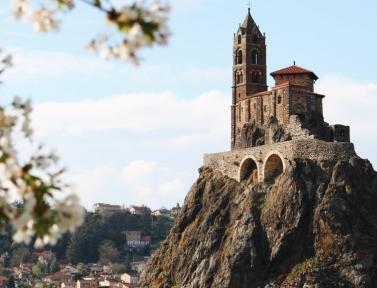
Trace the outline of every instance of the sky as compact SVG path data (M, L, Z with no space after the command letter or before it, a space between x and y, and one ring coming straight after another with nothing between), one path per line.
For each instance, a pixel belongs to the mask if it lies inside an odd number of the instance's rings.
M36 34L29 24L15 21L10 11L10 0L5 0L0 3L0 47L14 56L14 66L3 78L4 85L0 86L1 104L6 103L15 95L32 98L34 104L33 121L35 139L60 154L62 165L68 168L67 177L85 206L90 209L94 203L103 202L128 206L145 204L154 209L175 206L177 202L181 203L198 174L204 153L229 150L232 52L233 34L248 12L246 1L214 0L171 0L172 10L170 24L173 33L168 46L143 50L141 66L137 67L121 62L108 62L90 53L82 47L107 26L101 16L86 6L78 5L77 9L63 17L61 31L49 34ZM351 125L351 139L359 155L377 165L377 114L375 110L377 106L377 56L376 18L377 2L372 0L351 1L253 0L251 9L253 17L267 37L268 68L269 72L292 65L294 60L298 65L314 71L320 78L316 85L316 91L325 94L324 109L326 122L333 123Z

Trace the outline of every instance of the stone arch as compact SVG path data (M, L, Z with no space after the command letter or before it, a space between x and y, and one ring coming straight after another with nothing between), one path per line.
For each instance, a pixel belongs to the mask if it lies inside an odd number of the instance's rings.
M280 153L275 151L268 154L264 161L263 170L264 181L272 181L275 179L284 172L285 168L285 164L284 159Z
M256 159L252 156L248 156L244 158L244 159L241 163L239 171L239 181L240 181L247 179L251 179L253 183L257 183L259 180L259 171Z

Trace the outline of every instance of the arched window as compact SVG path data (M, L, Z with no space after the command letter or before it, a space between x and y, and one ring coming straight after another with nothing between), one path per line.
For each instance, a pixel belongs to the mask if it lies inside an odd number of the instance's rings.
M243 82L243 71L241 70L242 71L237 71L236 74L236 84L244 83Z
M243 60L243 57L242 50L239 50L237 53L237 64L242 64Z
M242 39L241 35L238 35L238 44L241 44Z
M253 42L256 43L258 42L259 38L257 34L254 34L253 37Z
M259 64L259 51L257 50L253 50L252 55L252 64Z
M278 96L278 101L277 99L278 104L281 104L282 100L282 97L280 96Z
M252 74L252 82L255 83L259 83L261 78L261 72L255 71L253 71Z

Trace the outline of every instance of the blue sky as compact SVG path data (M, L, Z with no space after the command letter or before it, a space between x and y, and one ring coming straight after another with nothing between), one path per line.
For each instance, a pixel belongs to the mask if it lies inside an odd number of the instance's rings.
M69 177L87 208L96 202L108 202L128 205L144 203L153 207L170 206L183 200L200 167L202 153L226 150L229 145L229 114L232 54L232 36L247 12L246 1L202 0L174 0L170 24L173 34L169 46L142 51L143 60L140 68L122 63L106 62L82 49L90 39L106 27L100 15L85 6L79 5L75 11L63 17L62 29L58 32L46 35L36 34L28 24L14 21L10 12L10 0L0 3L0 46L14 54L16 66L5 76L5 85L0 88L1 98L5 101L15 94L32 98L36 109L34 116L37 137L59 152L64 165L69 168ZM376 17L377 1L307 1L289 0L285 1L253 1L252 12L254 19L267 36L269 72L291 65L294 60L301 66L313 70L320 78L316 90L327 95L325 102L325 118L330 122L351 125L352 140L359 154L377 165L377 153L374 148L377 140L376 115L374 110L377 104L377 56Z

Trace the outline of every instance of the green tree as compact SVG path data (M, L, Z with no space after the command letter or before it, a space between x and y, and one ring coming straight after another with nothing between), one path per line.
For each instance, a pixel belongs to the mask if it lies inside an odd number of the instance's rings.
M49 267L49 271L50 273L54 273L59 271L59 265L56 258L54 257L53 257L50 263Z
M113 264L112 265L112 273L117 274L121 274L127 272L127 270L130 270L129 264L128 266L126 263L115 263Z
M67 248L71 238L72 234L70 233L65 233L59 240L55 246L50 247L52 251L56 254L57 259L59 259L60 260L65 258L66 256Z
M99 263L103 265L106 265L114 263L119 261L119 252L115 245L112 241L106 240L100 245L99 250Z
M2 255L3 257L4 264L3 262L3 264L5 268L10 268L11 266L10 256L8 252L7 252Z
M173 224L174 223L172 219L168 217L153 217L152 236L153 240L158 242L164 240L168 234Z
M15 280L13 275L10 275L7 282L7 288L15 288Z
M32 271L33 275L37 277L37 278L41 278L41 276L45 274L47 271L48 266L47 262L43 260L44 261L39 261L37 264L32 267Z
M30 251L28 247L22 244L15 244L13 247L11 257L11 264L12 266L16 266L27 261L29 259L30 255Z
M72 236L70 242L68 246L66 255L68 260L72 263L75 264L82 262L83 263L93 263L98 261L98 248L102 241L106 238L104 232L103 224L103 220L100 215L91 213L87 213L86 218L84 223Z

